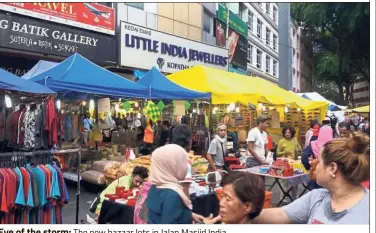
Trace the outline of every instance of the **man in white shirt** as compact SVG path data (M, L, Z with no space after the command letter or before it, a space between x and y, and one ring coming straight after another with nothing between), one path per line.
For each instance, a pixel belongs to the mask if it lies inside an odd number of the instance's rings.
M249 131L247 140L248 146L248 156L249 156L246 161L246 163L247 167L251 167L263 165L266 165L266 156L268 152L267 145L268 143L267 134L265 131L269 125L268 126L268 122L269 118L265 116L261 116L257 118L257 127L254 128Z

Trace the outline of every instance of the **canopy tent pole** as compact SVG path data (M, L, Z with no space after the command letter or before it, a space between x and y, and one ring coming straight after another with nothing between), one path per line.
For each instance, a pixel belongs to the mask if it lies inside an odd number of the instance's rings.
M76 198L76 224L80 223L79 222L79 211L80 189L80 180L81 182L80 176L81 158L81 156L82 150L80 146L78 153L77 160L77 181Z
M95 119L96 128L97 126L99 129L99 114L98 110L99 112L98 103L98 97L95 97L95 105L94 109ZM98 141L95 141L95 147L98 152Z

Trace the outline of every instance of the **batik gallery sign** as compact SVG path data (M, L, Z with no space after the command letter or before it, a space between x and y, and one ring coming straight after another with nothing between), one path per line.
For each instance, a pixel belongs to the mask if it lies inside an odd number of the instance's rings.
M31 52L67 57L77 52L89 59L100 62L117 62L116 43L115 36L78 29L45 21L33 19L21 16L8 14L4 12L0 12L0 47L9 48Z

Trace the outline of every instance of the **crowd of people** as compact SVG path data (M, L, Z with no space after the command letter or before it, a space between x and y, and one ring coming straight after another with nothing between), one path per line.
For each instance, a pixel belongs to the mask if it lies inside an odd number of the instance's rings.
M143 184L135 208L134 223L143 224L186 224L199 223L212 224L220 222L227 224L245 224L250 223L267 224L271 223L280 224L300 223L305 224L369 224L369 186L363 184L369 180L369 137L359 129L355 131L348 122L341 122L333 129L326 119L320 124L316 121L312 121L311 128L307 133L303 149L296 138L295 128L287 126L282 129L282 139L278 142L275 152L277 157L290 158L296 160L301 159L302 163L310 173L309 193L297 199L297 187L291 187L287 182L282 184L287 189L292 189L292 198L296 200L279 208L263 209L265 194L265 181L260 177L251 173L236 171L229 171L228 175L224 175L222 180L223 192L218 216L201 216L192 212L192 205L189 194L190 178L190 165L188 161L188 154L192 145L192 130L186 125L182 124L171 130L168 124L162 123L160 147L153 151L150 176L147 182ZM270 151L270 142L271 138L267 132L269 118L262 116L257 119L257 126L249 131L247 141L247 167L253 167L267 164L266 159ZM225 161L227 154L225 145L227 132L226 125L218 124L216 134L210 144L207 155L207 159L209 163L208 172L228 170ZM115 182L124 182L124 187L140 186L147 177L147 172L137 167L132 175ZM109 186L111 190L115 187Z

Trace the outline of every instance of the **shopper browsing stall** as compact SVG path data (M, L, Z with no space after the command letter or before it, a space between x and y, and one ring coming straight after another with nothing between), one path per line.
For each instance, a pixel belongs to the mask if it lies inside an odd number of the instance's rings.
M317 160L320 154L321 149L323 148L326 143L333 139L333 135L332 132L333 132L330 126L324 126L320 128L318 139L316 141L312 141L308 147L304 149L303 153L302 154L301 161L307 171L311 170L310 173L314 175L311 175L312 180L310 182L309 186L309 190L311 190L320 188L322 187L318 186L314 179L314 176L316 167L318 160Z
M216 218L208 220L204 220L205 223L212 224L220 221L226 224L250 224L252 220L258 216L263 208L265 196L265 186L263 181L259 176L244 172L231 172L223 181L223 187L222 198L220 202L220 214Z
M351 133L351 127L350 123L346 122L341 122L341 124L340 122L338 126L339 136L341 138L349 138Z
M312 191L287 206L280 208L265 209L261 212L260 216L255 219L253 223L268 224L289 224L293 223L304 224L369 224L370 215L369 210L370 199L368 190L361 185L362 181L369 179L369 164L366 153L369 143L369 139L363 133L354 133L353 137L333 140L325 144L322 150L321 154L318 158L319 162L316 171L316 175L318 184L325 188Z
M317 140L318 134L320 128L317 120L312 120L310 124L310 128L307 132L305 136L305 144L304 148L308 147L309 146L311 141L313 141Z
M192 224L192 205L190 200L183 190L183 188L179 183L179 181L183 181L187 173L187 169L188 153L180 146L173 144L169 144L155 150L152 155L151 171L151 175L150 179L153 185L149 190L147 202L148 208L148 224Z
M224 158L226 154L226 144L225 146L227 139L227 126L224 124L219 124L217 127L217 133L214 137L210 144L207 155L207 159L209 163L209 167L208 170L211 171L221 170L225 169L225 162Z
M134 187L139 187L144 181L144 180L148 178L148 170L144 167L135 167L133 171L131 176L123 176L112 182L100 195L100 200L98 204L96 209L96 213L99 215L102 205L103 202L106 194L112 194L116 193L116 187L124 187L125 190L128 190Z
M251 167L263 165L267 164L266 161L266 155L268 151L267 147L268 143L267 135L265 131L269 125L268 126L268 122L269 118L265 116L261 116L257 118L257 127L256 127L249 131L247 140L248 146L248 152L249 156L247 159L246 163L247 167Z

